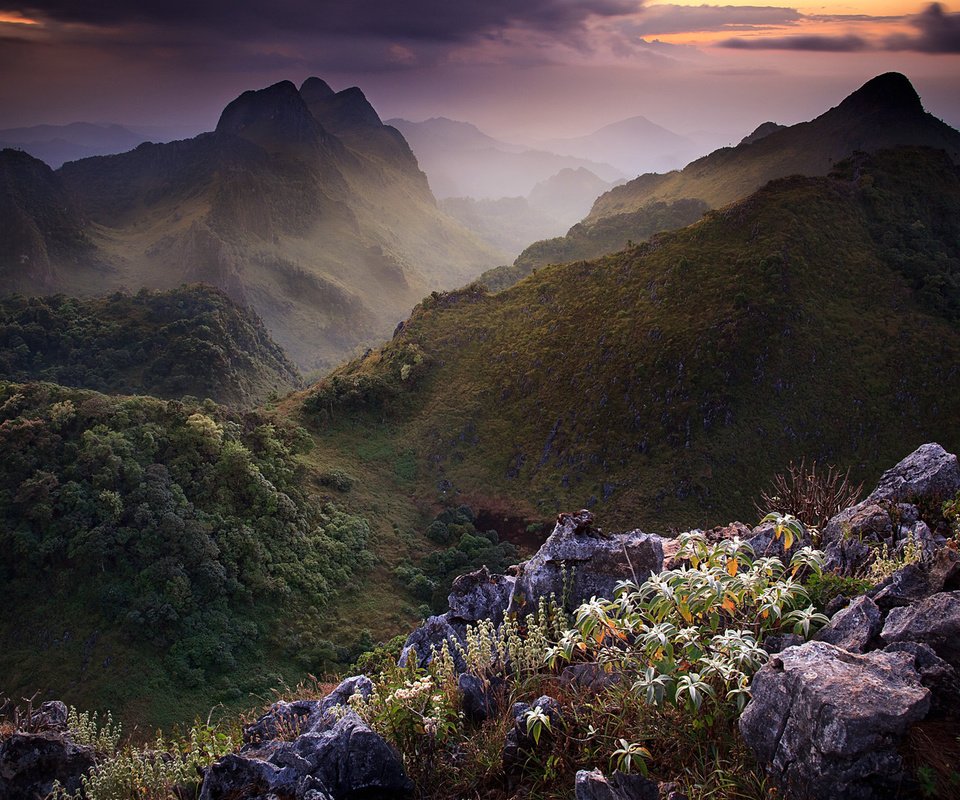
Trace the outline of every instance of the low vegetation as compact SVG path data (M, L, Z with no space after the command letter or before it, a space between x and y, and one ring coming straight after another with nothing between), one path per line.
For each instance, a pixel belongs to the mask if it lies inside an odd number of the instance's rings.
M337 650L323 637L323 614L344 586L375 562L367 547L370 531L367 521L309 496L297 455L311 443L303 431L257 415L232 413L212 403L192 404L148 398L118 398L43 384L0 386L0 507L0 580L8 589L8 611L0 625L0 666L9 690L50 680L53 687L67 678L47 672L66 659L81 666L80 683L73 691L95 697L113 685L114 708L129 677L127 659L134 658L174 696L196 687L205 698L238 699L240 692L234 682L243 665L271 653L304 671L336 662ZM52 646L62 651L54 665L44 651ZM146 693L164 703L159 687ZM100 667L86 671L93 657ZM279 678L261 678L268 686Z

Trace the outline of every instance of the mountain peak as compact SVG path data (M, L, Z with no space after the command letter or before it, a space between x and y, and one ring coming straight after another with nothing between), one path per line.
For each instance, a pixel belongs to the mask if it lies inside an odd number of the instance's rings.
M317 77L312 76L306 79L302 84L299 91L302 98L309 105L314 102L318 102L326 100L334 96L335 92L325 81Z
M904 111L923 112L923 106L918 94L907 77L900 73L891 72L880 75L870 80L843 101L839 107L861 111L883 109Z
M263 89L246 91L228 105L222 113L216 129L217 133L223 133L241 136L268 150L273 150L291 145L315 143L323 132L293 83L285 80Z
M309 92L304 97L310 111L323 127L337 135L345 134L363 130L379 129L383 127L383 123L375 110L358 87L351 87L336 93L322 94Z
M784 130L786 126L770 121L767 121L758 126L752 133L746 136L741 140L740 144L751 144L762 139L779 130Z

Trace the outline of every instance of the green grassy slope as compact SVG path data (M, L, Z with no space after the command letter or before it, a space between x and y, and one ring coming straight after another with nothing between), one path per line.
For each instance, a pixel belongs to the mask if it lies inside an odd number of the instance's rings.
M595 261L547 267L498 296L474 288L426 299L397 336L380 350L345 366L302 396L304 419L317 426L320 445L347 455L342 443L358 436L381 438L392 450L414 452L421 498L502 496L539 513L596 503L608 525L685 526L750 515L759 490L790 458L817 457L853 467L854 474L870 478L922 441L937 439L949 447L960 446L960 335L953 306L958 296L958 173L947 156L933 151L904 150L847 164L836 177L783 179L681 231L656 237L648 244Z
M39 297L8 296L0 299L0 378L18 382L40 380L112 393L147 394L171 399L190 395L245 408L265 402L271 394L281 394L301 384L300 376L278 345L271 340L261 321L214 288L202 286L186 286L163 293L143 290L134 296L117 293L106 298L83 300L63 296Z

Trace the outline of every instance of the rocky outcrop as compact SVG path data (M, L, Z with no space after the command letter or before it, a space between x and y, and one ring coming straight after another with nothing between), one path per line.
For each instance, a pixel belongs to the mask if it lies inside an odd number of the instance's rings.
M461 701L461 707L465 717L476 723L482 722L496 715L500 709L501 691L505 681L498 676L493 676L484 678L468 672L464 672L458 676L458 685Z
M430 617L408 637L401 652L399 664L405 667L414 659L421 666L429 664L438 653L446 646L453 657L458 670L466 670L466 665L458 649L463 646L466 636L466 624L451 622L451 614L447 613Z
M412 795L413 786L404 771L399 755L352 711L348 711L326 730L303 733L291 741L268 741L239 754L232 754L218 761L207 770L200 794L201 800L232 800L238 797L267 800L357 800L375 797L404 798Z
M590 771L582 770L577 772L575 780L575 800L660 800L661 794L659 784L640 775L616 772L608 779L598 768Z
M886 652L902 652L910 654L914 658L913 666L919 675L922 685L931 690L932 702L931 711L940 714L960 708L960 672L938 656L928 645L909 641L892 643L885 648Z
M875 490L864 500L833 517L824 528L823 537L828 567L847 575L853 575L863 571L872 558L876 547L883 544L892 552L898 552L908 540L920 545L925 555L930 556L946 541L937 530L937 520L922 519L924 509L938 511L941 504L960 490L960 466L955 455L947 452L937 443L928 443L920 447L884 474Z
M448 599L451 619L468 623L474 623L480 620L489 619L495 624L499 624L509 603L515 581L515 577L489 573L488 567L484 566L476 571L457 577L453 582Z
M459 671L467 668L456 646L464 644L467 626L484 619L500 625L506 612L522 615L535 611L541 599L554 598L570 611L593 596L613 598L618 582L634 579L638 584L663 568L663 540L658 536L637 531L607 535L592 527L594 517L588 510L573 514L561 514L552 534L533 557L519 567L517 576L492 575L486 567L457 578L448 597L449 611L429 618L408 637L401 654L400 664L406 667L415 652L421 666L429 662L447 643Z
M860 596L834 615L828 625L821 629L815 638L854 653L864 653L880 633L883 623L881 610L870 597Z
M960 668L960 591L937 593L913 606L891 609L882 630L881 637L886 643L903 642L915 642L928 645L942 659L956 668Z
M926 443L882 475L877 487L866 500L886 500L898 503L905 502L914 503L919 499L942 502L951 498L960 490L960 466L956 455L949 453L938 443Z
M908 780L896 746L910 725L926 717L931 705L930 690L922 685L911 653L875 651L864 655L853 654L825 642L810 642L772 657L753 679L751 700L740 719L741 735L763 766L788 797L829 797L835 800L867 800L892 796Z
M15 732L0 742L0 797L4 800L35 800L46 798L53 790L54 783L58 783L71 793L81 788L81 778L91 770L96 762L93 748L77 745L61 730L46 730L37 733Z
M335 719L331 713L335 708L348 705L350 699L355 693L367 698L373 690L373 683L364 675L347 677L330 693L321 700L296 700L291 702L281 701L275 703L260 717L253 723L243 728L243 740L245 744L255 746L263 742L280 739L294 739L302 733L315 732L333 723Z
M238 753L226 756L207 769L199 796L205 800L231 800L238 798L281 800L356 800L379 797L401 798L410 796L414 787L405 774L399 755L353 711L344 708L355 693L367 697L374 686L365 675L347 678L322 700L303 700L276 703L243 733L245 744Z
M522 614L533 611L541 599L553 597L570 611L592 597L613 598L618 581L631 580L639 585L651 575L661 571L663 564L663 549L661 537L636 530L625 533L606 535L592 527L593 515L588 511L581 511L576 514L561 514L552 534L531 559L521 565L510 601L509 611Z

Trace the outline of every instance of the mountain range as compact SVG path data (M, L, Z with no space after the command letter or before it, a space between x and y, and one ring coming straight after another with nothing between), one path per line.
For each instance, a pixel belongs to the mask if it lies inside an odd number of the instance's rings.
M788 127L766 122L735 147L719 149L674 172L642 175L599 196L588 215L563 237L535 243L519 256L513 265L490 278L493 285L506 285L544 264L595 257L622 249L628 241L641 242L658 231L693 223L706 211L743 198L770 180L795 174L826 175L838 161L857 151L871 152L896 145L918 145L944 149L955 161L960 159L960 133L926 112L909 79L898 73L887 73L872 79L838 105L813 120Z
M515 257L532 242L555 236L583 217L590 209L596 197L610 188L612 184L603 180L584 167L564 168L554 175L536 184L527 197L506 197L495 200L466 197L453 197L440 200L440 207L489 244Z
M304 370L330 367L357 348L381 338L428 292L460 285L505 258L439 210L413 154L397 130L384 125L358 88L335 92L319 78L310 78L298 89L288 81L242 95L226 107L214 132L167 144L143 144L128 153L71 161L55 172L27 154L10 149L0 152L0 208L4 236L0 248L0 290L98 295L121 289L169 289L184 283L204 282L219 287L239 303L253 308L279 343Z
M634 116L605 126L586 136L562 139L552 139L543 143L543 148L564 155L606 161L627 175L632 176L648 172L664 172L683 166L702 151L696 142L667 129L642 116Z
M610 184L625 177L625 173L607 163L541 149L535 149L499 140L484 133L472 124L443 118L434 118L421 122L411 122L400 118L387 121L404 135L429 179L432 189L439 198L460 197L496 200L505 197L527 196L537 184L548 179L562 170L585 168Z

